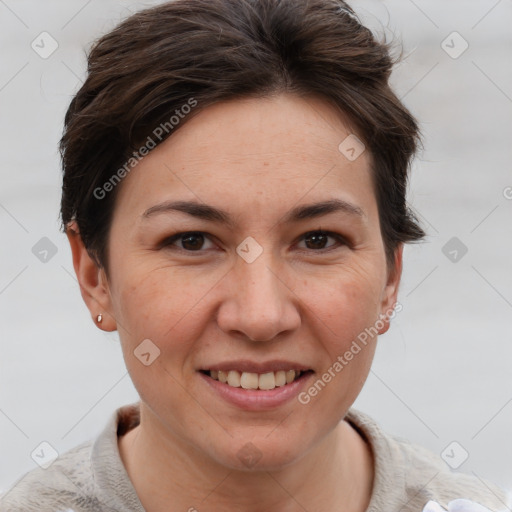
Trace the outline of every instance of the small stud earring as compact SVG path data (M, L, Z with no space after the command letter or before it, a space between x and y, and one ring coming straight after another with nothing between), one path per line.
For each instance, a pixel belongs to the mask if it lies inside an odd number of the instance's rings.
M102 321L102 314L98 314L97 317L97 323L101 323Z

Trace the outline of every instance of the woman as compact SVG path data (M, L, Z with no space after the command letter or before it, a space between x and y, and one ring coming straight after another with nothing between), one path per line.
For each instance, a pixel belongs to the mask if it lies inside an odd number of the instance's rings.
M405 205L408 169L419 139L417 123L388 87L392 63L386 46L377 42L344 2L331 0L178 0L135 14L97 42L89 56L88 77L68 109L61 146L64 172L61 213L83 299L99 329L119 332L127 369L142 400L118 410L98 438L61 455L48 469L30 472L1 500L1 511L197 511L241 510L374 511L469 510L506 510L505 492L472 476L451 473L437 455L383 433L370 417L351 408L368 375L379 335L386 333L398 304L403 244L423 239L424 233Z

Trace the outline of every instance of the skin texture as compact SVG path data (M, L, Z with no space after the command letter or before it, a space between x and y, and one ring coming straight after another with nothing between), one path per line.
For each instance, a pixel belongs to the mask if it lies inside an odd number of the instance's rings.
M368 445L343 418L358 395L368 375L377 342L377 335L305 406L294 399L278 408L258 412L242 410L218 397L196 371L234 358L261 362L278 359L300 362L313 370L308 387L343 355L361 332L370 327L395 304L401 272L402 246L395 253L395 268L388 270L370 173L371 157L368 150L351 162L337 148L352 131L349 124L323 99L281 95L270 98L235 100L208 107L145 157L121 183L109 239L110 276L98 269L84 248L75 224L67 231L81 292L93 318L103 313L102 330L119 330L126 366L141 397L141 424L119 440L120 449L127 471L147 511L197 510L289 511L366 510L373 482L373 460ZM191 200L221 208L232 216L233 226L196 218L176 211L141 217L148 208L167 200ZM350 202L362 210L362 215L336 212L292 223L282 223L285 216L293 207L335 198ZM147 367L134 355L135 348L147 338L161 350L158 358ZM264 251L249 264L235 250L250 235ZM256 466L248 469L236 454L250 441L262 455ZM161 242L178 232L202 231L206 238L180 239L166 245ZM336 233L348 240L345 244L330 236L315 242L306 234L319 229ZM383 321L379 335L389 328L388 320Z

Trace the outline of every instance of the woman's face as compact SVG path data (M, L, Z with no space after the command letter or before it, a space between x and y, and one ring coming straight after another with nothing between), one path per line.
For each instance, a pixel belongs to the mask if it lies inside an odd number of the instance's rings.
M270 99L247 99L220 103L207 108L144 158L121 183L108 243L110 272L103 312L115 318L128 370L143 402L143 427L199 451L200 455L228 467L278 468L300 458L336 427L358 395L368 374L377 337L370 337L346 358L354 339L376 325L381 333L388 328L382 317L394 306L400 271L388 273L370 172L370 154L356 146L352 137L339 146L352 133L326 102L283 95ZM283 370L309 370L294 383L283 385ZM267 390L235 388L240 377L245 386L277 387ZM219 370L229 374L227 384L213 378ZM329 201L333 208L311 207Z

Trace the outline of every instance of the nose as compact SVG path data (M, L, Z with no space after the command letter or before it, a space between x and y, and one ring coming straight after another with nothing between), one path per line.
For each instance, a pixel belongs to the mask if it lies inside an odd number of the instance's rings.
M254 341L271 341L281 333L293 331L300 326L301 318L298 306L298 299L293 290L284 281L282 274L265 252L252 263L248 263L241 258L237 260L232 270L225 278L225 295L217 313L217 321L219 328L230 335L237 334Z

